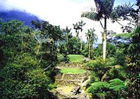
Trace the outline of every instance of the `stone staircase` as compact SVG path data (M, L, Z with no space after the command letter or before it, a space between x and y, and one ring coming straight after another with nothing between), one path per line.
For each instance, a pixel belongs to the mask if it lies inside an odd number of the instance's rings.
M82 83L86 80L88 79L88 74L86 73L82 73L84 74L60 74L56 75L55 79L55 83L57 86L61 86L64 85L62 86L75 85L81 85L81 83Z
M57 95L58 99L89 99L85 92L85 88L87 83L88 83L90 76L89 78L89 73L87 70L86 73L78 74L64 74L58 73L55 78L55 84L57 85L57 89L56 90L55 95ZM57 69L68 68L72 68L83 69L83 67L82 63L70 63L66 64L64 63L60 63L57 67ZM67 92L65 91L68 90ZM69 87L69 91L68 89Z

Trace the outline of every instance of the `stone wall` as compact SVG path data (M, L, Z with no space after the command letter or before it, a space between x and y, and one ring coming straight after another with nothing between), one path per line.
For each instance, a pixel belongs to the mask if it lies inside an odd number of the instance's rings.
M83 68L83 67L82 63L74 62L76 63L66 63L62 62L56 67L59 68Z
M88 78L88 74L86 73L82 73L84 74L60 74L56 75L55 80L55 84L58 85L62 85L64 86L67 85L65 86L70 85L78 85L84 81Z

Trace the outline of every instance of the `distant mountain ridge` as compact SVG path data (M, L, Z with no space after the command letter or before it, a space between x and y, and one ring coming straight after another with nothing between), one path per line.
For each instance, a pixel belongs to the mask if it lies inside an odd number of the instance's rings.
M24 11L19 11L13 10L11 11L0 11L0 19L2 19L4 21L9 21L13 19L22 21L25 25L31 25L31 21L34 20L41 20L36 16L31 14Z

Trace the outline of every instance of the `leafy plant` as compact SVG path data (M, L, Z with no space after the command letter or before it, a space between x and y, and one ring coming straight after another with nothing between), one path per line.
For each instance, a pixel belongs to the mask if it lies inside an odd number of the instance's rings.
M125 99L125 97L127 93L126 91L127 87L124 81L121 80L117 78L113 79L108 82L95 82L92 84L91 85L87 90L89 93L92 93L92 98L101 99L107 99L105 98L110 99Z
M109 84L106 82L96 82L92 84L91 85L87 90L89 93L92 93L92 98L100 99L105 97L106 96L108 92L106 91L109 91Z
M107 70L106 63L107 62L103 61L103 59L99 57L100 58L96 58L96 60L92 60L88 62L85 64L85 68L90 69L88 70L93 70L96 74L98 78L99 76L100 81L103 75L104 75Z

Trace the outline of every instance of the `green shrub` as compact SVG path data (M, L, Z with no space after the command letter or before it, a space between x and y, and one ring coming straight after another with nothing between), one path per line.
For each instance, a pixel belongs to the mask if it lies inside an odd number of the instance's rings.
M126 97L125 97L127 93L127 86L126 82L121 80L117 78L116 78L114 79L113 79L108 82L95 82L91 84L91 86L87 89L87 93L88 92L92 94L92 98L95 99L103 99L101 98L110 99L126 99Z
M48 85L48 89L50 90L56 88L57 86L56 85L51 83L51 84Z
M116 59L113 57L109 57L107 60L106 65L108 66L112 66L117 65Z
M117 50L115 55L116 63L120 65L123 65L124 67L125 63L125 59L126 55L124 53L124 48L120 48L122 49Z
M110 89L117 91L124 90L126 87L124 81L123 81L118 78L114 78L116 79L113 79L109 81L110 85Z
M97 77L96 73L92 71L91 70L90 77L90 83L96 82L99 81L99 77Z
M58 56L58 61L61 62L65 59L64 58L63 54L58 54L57 58Z
M102 60L104 59L100 58L97 58L96 60L92 60L88 62L85 64L85 68L86 68L95 72L97 76L98 78L99 76L100 81L102 77L106 72L107 71L106 62Z
M92 60L86 63L85 66L87 69L94 70L94 71L98 69L99 68L104 68L106 65L106 61L105 63L101 57L97 57L99 58L96 58L96 60Z
M90 93L92 93L92 98L95 99L100 99L106 96L107 92L108 90L109 92L109 84L106 82L96 82L94 83L86 90Z
M105 80L109 81L110 80L116 78L120 78L118 79L125 80L127 78L126 75L126 73L124 69L123 68L123 67L116 68L114 67L115 68L111 67L113 68L111 69L107 72L107 76Z
M10 65L14 67L8 69L11 69L9 70L6 69L6 71L11 71L12 75L11 75L7 73L5 75L4 71L5 72L4 70L1 76L0 74L0 76L4 77L4 76L6 77L4 81L2 83L1 81L2 89L2 98L5 99L43 99L41 98L47 99L48 89L48 77L44 74L46 73L42 71L44 70L38 68L38 69L31 70L26 72L21 72L22 70L22 68L20 72L20 68L19 65Z

